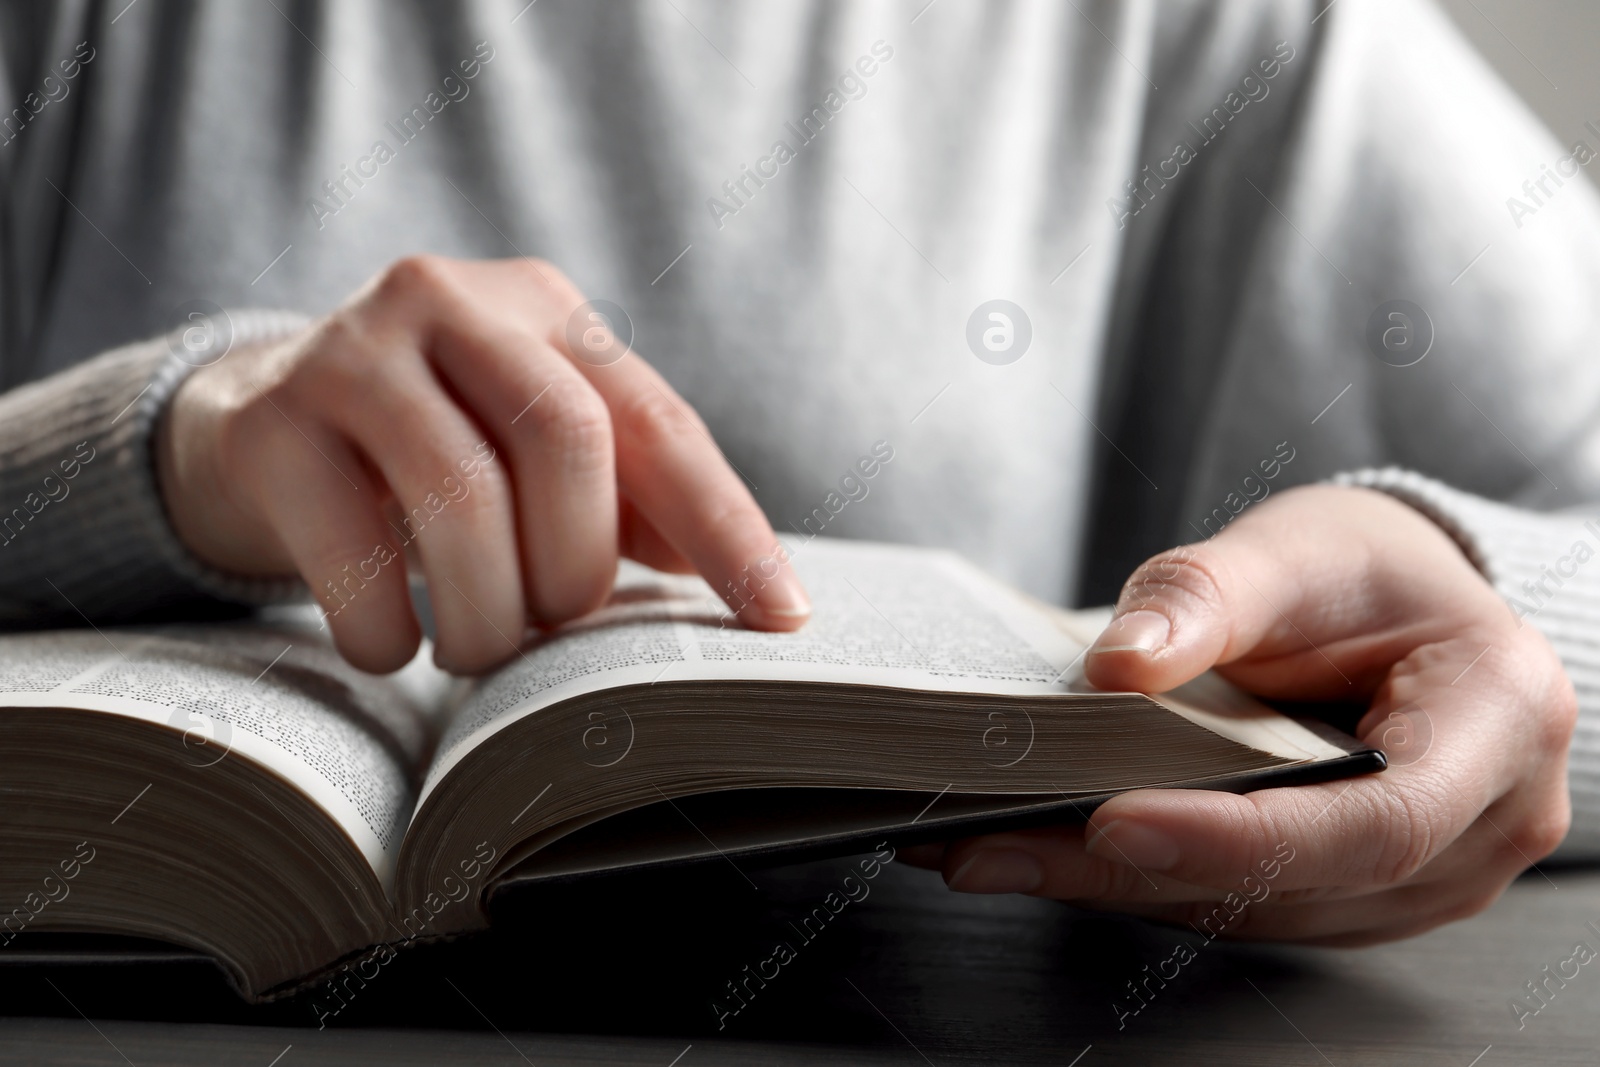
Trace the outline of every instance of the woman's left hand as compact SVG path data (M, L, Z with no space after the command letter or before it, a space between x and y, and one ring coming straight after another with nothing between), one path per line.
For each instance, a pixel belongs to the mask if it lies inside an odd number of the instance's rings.
M1166 691L1211 668L1258 696L1293 700L1363 702L1369 707L1356 732L1391 760L1386 772L1325 784L1265 789L1243 795L1192 789L1143 789L1119 795L1099 808L1087 825L1003 833L904 852L905 858L941 869L951 889L982 893L1019 892L1180 924L1223 926L1225 936L1355 946L1406 937L1485 910L1517 875L1557 847L1569 825L1566 756L1576 716L1576 694L1552 648L1534 628L1520 621L1441 529L1408 505L1372 490L1318 486L1290 490L1252 507L1215 538L1152 557L1128 580L1111 623L1087 653L1086 671L1093 684L1109 690Z

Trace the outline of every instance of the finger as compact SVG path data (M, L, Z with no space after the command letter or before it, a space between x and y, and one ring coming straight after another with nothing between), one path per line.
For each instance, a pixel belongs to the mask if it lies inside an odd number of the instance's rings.
M497 463L482 462L484 437L442 390L422 359L390 358L358 404L338 404L324 416L343 419L343 427L390 486L404 518L395 535L421 558L437 629L435 662L456 673L478 673L515 655L526 623L510 485ZM479 459L474 475L467 478L463 462Z
M1473 670L1476 685L1451 685L1482 644L1473 636L1419 648L1395 666L1363 724L1366 742L1397 753L1420 736L1425 742L1381 773L1339 782L1261 790L1241 796L1202 790L1140 790L1113 797L1091 816L1087 851L1112 862L1132 862L1183 881L1228 888L1275 854L1284 865L1279 888L1398 883L1407 880L1457 839L1491 804L1515 788L1530 807L1525 821L1534 848L1553 848L1564 828L1562 803L1552 802L1549 790L1564 787L1564 719L1531 712L1556 697L1562 678L1525 670L1522 665L1538 658L1526 644L1538 638L1509 630L1497 636L1503 650L1483 655ZM1516 708L1530 708L1528 715L1507 714Z
M676 551L684 556L747 624L760 629L791 630L803 625L810 613L809 600L765 517L700 420L664 380L636 354L615 343L586 344L586 353L596 347L607 352L604 364L577 357L567 336L568 318L583 305L582 294L551 265L528 260L454 265L500 304L528 306L525 320L542 328L545 343L563 355L600 395L611 418L618 485ZM605 324L588 328L610 332Z
M671 545L626 496L619 497L619 549L622 555L660 571L681 574L695 574L694 565Z
M1445 924L1479 914L1501 896L1512 877L1409 885L1348 899L1300 904L1252 903L1237 896L1218 903L1164 904L1087 902L1092 909L1133 915L1191 930L1210 940L1284 941L1352 947L1411 937Z
M1277 908L1382 897L1393 888L1370 885L1285 888L1275 879L1283 864L1262 864L1228 890L1179 882L1129 866L1105 863L1083 852L1082 831L1053 830L994 835L952 845L948 863L941 864L952 890L976 892L1022 892L1090 908L1128 914L1160 921L1198 923L1206 916L1214 930L1226 926L1237 935L1230 917L1242 914L1246 909ZM1495 820L1517 832L1516 816L1501 804L1471 826L1446 852L1411 879L1407 885L1428 885L1438 889L1505 884L1531 863ZM1015 857L1003 857L997 867L984 869L995 850L1021 848L1040 858L1043 877L1002 884L998 878L1029 868ZM1375 924L1389 921L1374 904L1370 920ZM1191 909L1175 905L1205 905Z
M616 435L618 480L622 489L671 547L687 559L746 624L757 629L792 630L802 626L811 613L810 601L763 512L712 439L703 422L658 373L630 350L614 363L597 367L576 359L579 369L597 389L610 411Z
M1185 883L1124 863L1112 863L1085 852L1083 826L1037 828L983 836L950 844L943 854L941 866L947 885L955 891L978 893L1021 893L1060 900L1146 902L1220 901L1227 891Z
M1349 700L1368 696L1391 665L1418 644L1447 637L1462 615L1458 612L1418 612L1417 604L1437 604L1444 598L1503 617L1505 609L1446 535L1404 504L1379 493L1322 486L1292 489L1253 509L1210 540L1163 552L1140 567L1123 587L1112 623L1090 648L1085 668L1090 681L1102 688L1151 692L1167 690L1218 664L1238 664L1224 672L1260 695L1300 699ZM1406 553L1367 551L1374 529L1393 529L1398 547L1436 562L1432 567L1393 567L1386 561Z
M373 485L355 451L342 439L305 418L292 425L281 411L265 410L253 439L262 443L255 453L256 469L246 477L260 494L261 514L272 516L278 537L325 613L325 621L341 654L356 667L374 673L386 673L404 666L418 650L421 632L410 601L405 565L392 533L383 521L378 486Z
M617 488L611 419L602 398L566 358L533 335L472 318L436 326L433 361L459 396L503 445L515 488L519 544L527 595L535 620L553 626L586 613L603 603L615 578L619 533Z
M1124 586L1112 620L1087 651L1085 675L1095 686L1116 691L1164 692L1190 680L1209 669L1245 656L1277 655L1294 659L1298 665L1299 696L1352 699L1365 694L1354 678L1303 633L1307 624L1289 622L1307 615L1305 572L1292 557L1285 561L1276 547L1265 550L1251 538L1220 536L1208 542L1184 546L1156 556L1139 567ZM1363 678L1369 691L1376 680Z
M1493 798L1494 755L1477 747L1477 739L1435 737L1428 768L1402 767L1345 782L1267 789L1242 795L1204 790L1138 790L1114 797L1093 815L1085 849L1094 856L1162 873L1182 881L1227 888L1262 868L1273 870L1282 865L1280 889L1393 884L1410 878L1454 841Z
M557 313L548 294L550 283L536 264L523 260L495 263L463 262L420 256L400 260L383 273L359 306L364 321L392 324L410 335L483 434L480 439L509 471L523 597L535 621L552 625L583 614L604 602L615 576L618 532L612 433L604 403L564 355L545 342L536 323ZM475 457L461 457L471 467Z
M1477 812L1457 796L1421 798L1412 790L1377 784L1377 778L1338 785L1269 789L1241 796L1202 790L1138 790L1112 799L1097 815L1085 848L1094 856L1191 883L1227 888L1260 871L1277 872L1279 889L1392 884L1410 877L1452 840Z

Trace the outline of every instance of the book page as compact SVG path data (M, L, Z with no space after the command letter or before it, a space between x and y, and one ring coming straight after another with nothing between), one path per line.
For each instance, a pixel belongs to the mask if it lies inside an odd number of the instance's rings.
M363 674L343 662L306 612L298 617L280 614L279 625L225 623L19 634L0 637L0 707L75 708L127 716L172 727L174 752L198 774L225 759L242 756L266 766L304 792L346 832L384 884L388 885L423 766L438 735L438 723L421 705L428 688L438 684L407 669L394 680Z
M665 575L626 563L609 606L525 648L519 659L481 683L450 727L423 788L423 797L473 747L515 720L573 696L615 686L689 680L779 680L870 685L953 692L1034 695L1081 691L1081 644L1066 634L1047 614L949 552L819 538L790 553L813 601L814 615L798 633L774 634L746 630L701 579Z

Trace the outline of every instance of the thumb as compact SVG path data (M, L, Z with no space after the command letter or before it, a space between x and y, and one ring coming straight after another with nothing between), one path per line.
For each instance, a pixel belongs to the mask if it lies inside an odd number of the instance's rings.
M1212 667L1240 658L1266 644L1282 644L1285 652L1311 645L1290 620L1300 599L1299 583L1270 550L1254 539L1229 538L1226 531L1211 541L1183 546L1156 555L1140 566L1123 587L1112 621L1087 650L1085 669L1088 680L1099 688L1116 691L1163 692L1191 680Z

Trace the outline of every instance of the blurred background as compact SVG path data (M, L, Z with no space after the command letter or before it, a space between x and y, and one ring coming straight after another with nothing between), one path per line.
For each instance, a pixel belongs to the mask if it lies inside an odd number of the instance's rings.
M1600 125L1600 3L1595 0L1438 0L1467 37L1529 105L1565 146L1580 138L1594 145L1594 136L1582 131L1586 119ZM1582 172L1594 181L1595 173L1587 168Z

